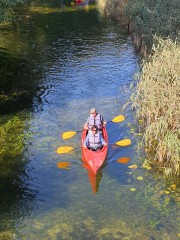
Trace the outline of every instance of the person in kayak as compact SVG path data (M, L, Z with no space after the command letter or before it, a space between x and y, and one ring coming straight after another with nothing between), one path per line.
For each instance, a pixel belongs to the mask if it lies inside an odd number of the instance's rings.
M91 127L94 125L97 125L98 128L101 132L104 125L105 127L106 122L104 120L103 116L100 114L98 114L95 108L91 108L90 111L90 115L87 120L85 124L84 125L84 129L88 130L92 128Z
M84 148L88 148L90 150L94 151L104 148L102 147L107 145L107 144L102 136L102 135L101 131L98 130L98 126L97 125L93 125L89 131L84 142Z

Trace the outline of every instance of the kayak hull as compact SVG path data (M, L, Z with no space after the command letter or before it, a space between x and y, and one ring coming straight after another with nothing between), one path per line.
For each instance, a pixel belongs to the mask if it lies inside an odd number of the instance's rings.
M81 141L82 149L82 158L83 162L85 162L93 172L96 175L98 171L103 165L103 164L105 161L107 155L108 149L108 145L103 147L101 150L93 151L86 149L83 147L86 136L87 131L85 130L83 130L82 135L82 143ZM104 139L107 144L108 142L108 137L107 132L105 127L104 126L102 134Z

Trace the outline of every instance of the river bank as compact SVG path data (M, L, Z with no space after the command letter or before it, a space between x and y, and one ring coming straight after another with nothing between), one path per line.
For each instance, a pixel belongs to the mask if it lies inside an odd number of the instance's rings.
M140 128L143 135L143 142L147 156L146 162L155 167L155 166L167 176L175 176L179 177L180 173L179 157L180 153L179 124L180 113L177 104L180 101L179 96L180 83L179 82L180 71L178 66L179 64L180 53L179 34L180 28L178 23L180 14L180 6L179 2L175 0L170 2L159 0L152 2L148 0L140 1L119 1L115 0L107 1L98 0L98 7L108 16L119 20L129 28L135 48L139 53L142 58L141 71L138 77L138 83L136 88L132 97L132 105L140 124Z

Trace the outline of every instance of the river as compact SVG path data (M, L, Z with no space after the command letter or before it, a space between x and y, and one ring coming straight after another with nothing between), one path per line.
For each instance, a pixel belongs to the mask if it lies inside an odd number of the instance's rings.
M9 121L16 116L23 121L23 137L22 153L11 159L15 163L9 168L10 163L7 155L0 161L3 169L7 170L7 175L1 175L1 183L0 188L1 194L0 209L1 213L0 232L1 239L29 240L40 239L54 240L87 239L161 240L173 240L178 239L180 213L177 199L176 186L160 177L149 168L142 168L142 152L138 152L137 147L140 136L135 134L133 114L129 105L123 110L132 93L132 87L135 83L133 79L134 74L139 71L139 59L127 30L117 22L105 18L95 9L80 9L62 12L34 13L32 20L28 20L32 27L30 47L36 51L32 72L39 72L33 80L36 85L36 91L31 100L31 104L16 111L1 116L1 124ZM89 109L95 106L108 122L122 113L125 117L125 121L118 123L107 123L107 129L110 143L127 138L131 139L132 143L129 147L120 148L109 146L106 165L98 175L96 185L93 185L91 177L82 165L81 158L81 134L79 133L67 140L62 139L63 132L70 130L77 131L81 129L89 114ZM71 146L75 149L69 153L59 155L55 152L59 146ZM13 39L8 39L9 45L13 44ZM12 133L8 131L8 140ZM27 74L27 81L32 78ZM11 145L6 150L10 151Z

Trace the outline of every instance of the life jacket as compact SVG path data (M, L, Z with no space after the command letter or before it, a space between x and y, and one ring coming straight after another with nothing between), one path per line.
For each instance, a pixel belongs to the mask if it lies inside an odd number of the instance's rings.
M88 125L90 130L93 125L97 125L98 127L98 129L102 129L103 125L102 124L102 116L100 114L96 114L98 115L94 118L92 114L90 114L90 116L88 120Z
M98 147L102 146L100 139L100 132L99 131L94 135L90 129L89 131L88 135L89 133L89 138L88 142L90 147Z

